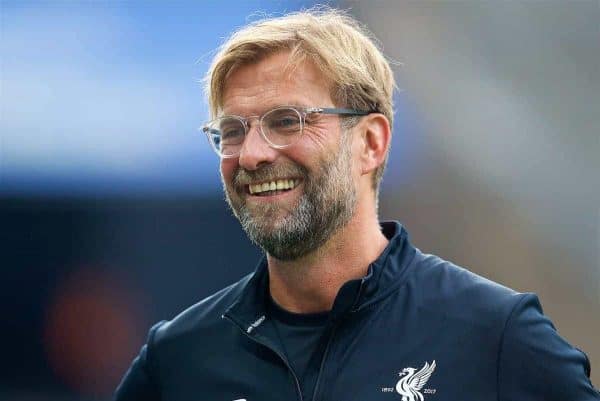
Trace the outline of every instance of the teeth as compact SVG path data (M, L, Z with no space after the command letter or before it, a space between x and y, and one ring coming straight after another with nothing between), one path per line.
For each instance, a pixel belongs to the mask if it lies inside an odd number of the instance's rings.
M272 191L286 189L292 189L299 184L299 180L289 179L266 182L258 184L249 184L249 190L250 194L255 194L267 191Z

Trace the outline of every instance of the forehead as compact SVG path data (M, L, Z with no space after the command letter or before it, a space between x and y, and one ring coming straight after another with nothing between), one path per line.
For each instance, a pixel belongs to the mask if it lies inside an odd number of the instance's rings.
M269 56L254 64L240 66L230 73L225 84L223 95L223 113L228 114L237 114L244 115L259 114L271 108L282 105L315 106L325 107L333 105L330 95L330 86L324 76L312 62L305 61L295 65L289 65L289 52L281 52Z

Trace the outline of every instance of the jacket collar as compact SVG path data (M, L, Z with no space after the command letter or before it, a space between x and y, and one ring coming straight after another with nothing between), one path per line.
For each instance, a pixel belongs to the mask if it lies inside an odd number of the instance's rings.
M363 278L349 281L342 286L337 295L330 313L330 320L335 321L341 318L350 312L357 311L385 297L403 283L409 266L414 258L416 250L408 240L408 233L399 222L381 222L382 233L388 238L389 242L385 249L375 261L371 263L366 274ZM263 257L252 276L245 283L241 283L243 287L240 295L227 310L224 314L235 321L249 333L261 324L267 315L268 279L267 259Z

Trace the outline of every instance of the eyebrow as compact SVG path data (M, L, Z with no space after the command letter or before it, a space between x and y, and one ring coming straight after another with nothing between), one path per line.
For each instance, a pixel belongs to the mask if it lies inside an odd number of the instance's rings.
M243 114L228 112L224 112L217 117L229 116L228 115L241 117L256 116L261 116L265 113L274 109L284 107L293 107L299 109L304 109L312 107L322 107L320 106L311 106L302 104L294 103L281 103L283 104L278 104L267 107L265 107L261 113L256 113L244 115Z

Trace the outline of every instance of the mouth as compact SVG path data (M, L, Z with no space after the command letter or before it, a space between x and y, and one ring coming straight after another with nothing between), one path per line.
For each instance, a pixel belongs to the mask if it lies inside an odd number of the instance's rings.
M267 196L272 196L282 194L290 191L297 187L300 184L301 180L297 178L285 178L273 180L250 184L245 186L247 191L250 195L262 197Z

